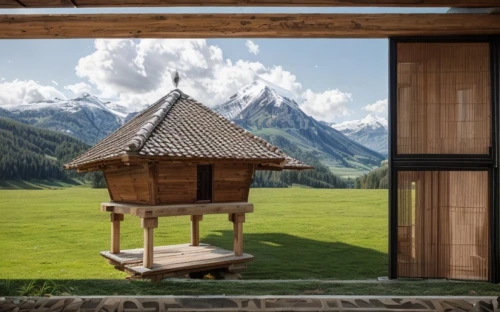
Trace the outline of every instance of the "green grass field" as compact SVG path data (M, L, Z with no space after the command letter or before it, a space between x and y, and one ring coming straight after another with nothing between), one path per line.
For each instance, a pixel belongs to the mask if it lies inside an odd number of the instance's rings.
M204 295L229 294L238 295L316 295L320 294L355 295L500 295L500 286L484 283L433 281L411 281L368 283L268 282L262 284L250 282L239 284L224 281L184 282L167 281L157 284L144 281L126 281L124 273L117 271L99 256L99 251L109 249L109 216L99 211L99 203L108 200L107 191L78 187L38 190L0 190L0 295L19 295L32 280L40 279L37 285L45 284L44 280L51 280L76 295ZM244 226L245 252L253 254L255 259L243 274L244 279L372 279L387 275L387 192L383 190L325 190L302 188L284 189L251 189L250 199L255 205L255 212L249 215ZM226 215L206 215L201 224L201 241L230 249L232 244L232 229ZM157 245L188 243L190 234L189 217L161 218L155 241ZM122 227L122 249L142 246L142 231L137 218L127 217Z
M334 279L364 279L387 275L387 192L377 190L328 190L292 188L288 189L251 189L250 199L255 205L255 212L248 215L244 228L244 250L256 257L243 274L245 279L304 279L311 278ZM99 251L109 249L109 216L99 211L99 203L109 200L107 191L80 187L51 190L0 190L0 249L4 253L0 259L0 278L23 279L41 278L46 279L123 279L125 274L115 270L99 255ZM206 215L201 224L201 241L228 249L232 249L232 226L225 215ZM160 218L160 226L155 232L155 245L163 245L185 243L189 242L190 228L188 217ZM141 247L143 239L138 217L126 217L122 230L122 249Z

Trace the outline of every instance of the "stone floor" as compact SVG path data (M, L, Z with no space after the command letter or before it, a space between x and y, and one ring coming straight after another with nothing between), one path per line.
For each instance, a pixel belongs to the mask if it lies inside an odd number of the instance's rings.
M499 311L499 297L416 297L350 296L314 296L306 297L284 296L202 296L198 297L182 296L142 296L124 297L118 296L116 297L62 297L36 298L28 297L0 298L0 312L43 311L127 311L131 312L140 311L215 311L219 312L228 311L479 311Z

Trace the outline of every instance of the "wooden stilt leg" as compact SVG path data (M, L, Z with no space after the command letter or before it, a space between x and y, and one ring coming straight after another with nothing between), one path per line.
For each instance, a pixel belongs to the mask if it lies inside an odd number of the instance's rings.
M236 256L241 256L243 253L243 224L245 221L245 214L229 214L229 220L234 223L233 224L233 249Z
M154 251L154 228L158 227L158 218L145 218L141 220L141 224L144 230L144 240L143 263L143 267L148 268L152 268L154 261L153 257Z
M120 222L124 220L124 218L123 214L118 214L112 213L110 214L111 228L111 242L110 251L112 254L116 254L120 253Z
M199 236L200 235L199 228L199 222L202 221L203 216L201 215L192 215L191 218L191 245L194 246L199 246L200 241Z

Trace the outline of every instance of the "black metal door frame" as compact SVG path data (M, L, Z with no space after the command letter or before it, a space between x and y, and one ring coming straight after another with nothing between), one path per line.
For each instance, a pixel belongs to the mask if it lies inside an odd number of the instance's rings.
M498 36L477 36L433 37L389 38L389 47L389 151L388 155L389 167L389 247L388 275L390 279L398 278L397 269L398 239L398 217L397 213L398 191L397 171L444 170L462 171L467 170L487 170L489 174L490 221L489 282L500 283L500 202L500 175L499 168L500 144L498 144L500 128L499 124L500 118L500 35ZM488 155L397 155L397 99L398 95L397 76L397 43L432 42L438 43L449 42L461 43L476 42L488 42L490 46L491 96L491 148Z

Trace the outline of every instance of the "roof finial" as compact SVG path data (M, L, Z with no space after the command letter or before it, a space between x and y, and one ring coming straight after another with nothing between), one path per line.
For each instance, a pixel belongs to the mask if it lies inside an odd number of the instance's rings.
M176 89L177 89L180 79L179 72L178 74L177 70L172 70L174 71L170 71L171 75L172 81Z

